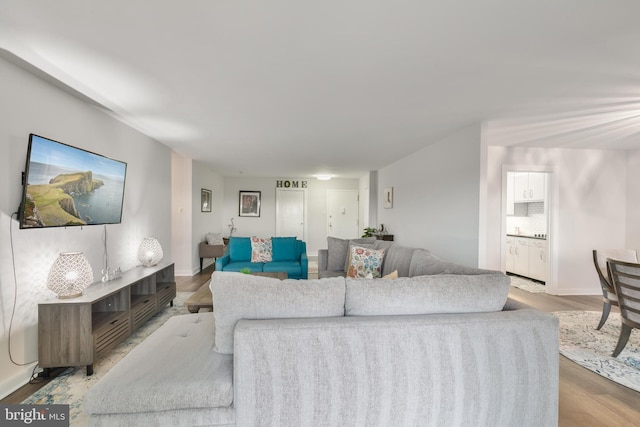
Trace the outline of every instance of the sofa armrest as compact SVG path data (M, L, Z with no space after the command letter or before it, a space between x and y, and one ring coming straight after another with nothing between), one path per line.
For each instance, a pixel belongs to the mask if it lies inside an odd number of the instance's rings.
M328 249L319 249L318 252L318 270L320 271L327 270L328 262Z
M216 271L223 271L224 267L230 262L230 258L229 254L226 254L222 256L218 258L217 257L215 268Z
M558 321L556 317L537 310L524 309L489 313L401 316L341 317L307 319L240 320L235 326L234 371L234 404L237 425L389 425L393 419L404 425L489 425L556 426L558 421Z
M308 277L308 256L306 252L301 254L300 260L301 270L301 275L302 279L307 279Z

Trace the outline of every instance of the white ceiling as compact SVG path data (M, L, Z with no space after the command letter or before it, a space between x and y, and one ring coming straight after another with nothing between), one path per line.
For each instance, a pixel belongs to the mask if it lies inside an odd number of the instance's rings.
M208 163L225 175L304 177L326 172L341 177L356 177L408 155L446 135L471 123L486 122L491 145L512 145L617 148L640 148L640 0L415 0L310 1L298 0L109 0L0 0L0 47L105 107L120 119L181 153Z

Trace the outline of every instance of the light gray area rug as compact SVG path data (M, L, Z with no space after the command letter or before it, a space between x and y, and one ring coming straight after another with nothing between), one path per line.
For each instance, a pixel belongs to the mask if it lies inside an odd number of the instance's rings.
M27 399L22 402L28 404L70 404L70 425L79 427L88 425L88 418L82 410L82 404L85 393L119 361L148 336L166 322L170 317L189 313L183 302L194 292L178 292L173 307L167 307L150 319L140 328L103 358L94 363L94 374L87 377L85 367L70 368L61 375L55 378Z
M601 330L596 330L602 312L586 311L561 311L553 313L558 317L560 322L559 333L560 354L588 369L615 382L640 392L640 330L634 330L625 348L616 359L611 356L619 336L621 322L619 313L611 313L607 321Z
M522 277L516 276L509 276L511 279L511 285L520 289L533 293L545 293L545 285Z

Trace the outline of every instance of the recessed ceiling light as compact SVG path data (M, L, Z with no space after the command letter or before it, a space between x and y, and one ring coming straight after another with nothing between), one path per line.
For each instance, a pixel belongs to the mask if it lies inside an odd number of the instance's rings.
M318 174L314 176L319 180L324 180L322 181L330 180L332 177L332 175L326 174Z

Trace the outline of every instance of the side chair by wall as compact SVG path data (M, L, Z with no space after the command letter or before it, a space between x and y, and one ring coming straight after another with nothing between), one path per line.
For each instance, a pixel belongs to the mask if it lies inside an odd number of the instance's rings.
M613 352L612 356L616 358L625 347L627 343L633 328L640 328L640 264L607 259L609 275L611 278L618 300L622 321L621 330L617 344Z
M593 259L596 271L599 278L603 295L603 307L601 319L596 329L600 330L605 323L609 315L612 305L618 306L618 300L613 285L610 281L607 271L607 258L634 263L638 262L637 252L634 250L623 249L615 250L593 250Z

